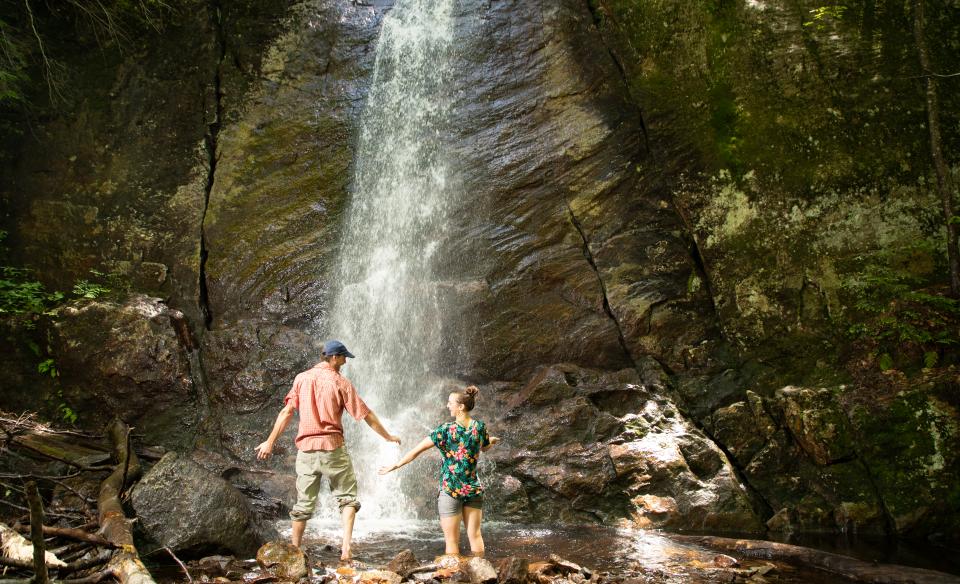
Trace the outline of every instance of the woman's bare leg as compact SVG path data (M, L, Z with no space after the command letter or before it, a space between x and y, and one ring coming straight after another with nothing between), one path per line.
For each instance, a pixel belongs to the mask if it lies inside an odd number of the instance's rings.
M445 554L450 555L454 555L459 554L460 526L461 516L456 515L452 516L441 516L440 521L445 541Z
M465 525L473 556L480 557L484 556L485 550L484 543L481 532L482 512L482 508L475 508L464 506L462 513L463 520Z

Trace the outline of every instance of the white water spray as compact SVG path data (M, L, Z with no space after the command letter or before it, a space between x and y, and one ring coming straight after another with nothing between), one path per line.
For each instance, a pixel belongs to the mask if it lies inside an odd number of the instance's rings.
M400 0L384 19L378 44L372 83L362 116L355 180L355 191L345 222L335 283L336 295L327 329L330 337L340 338L355 355L343 371L390 431L404 438L403 452L426 434L425 422L435 422L436 414L421 407L421 396L436 402L436 382L427 365L440 348L443 312L433 277L433 259L442 244L453 195L448 185L452 167L440 138L445 132L451 100L448 84L453 44L453 0ZM366 428L346 421L347 442L358 478L363 519L398 520L409 518L413 512L400 491L397 473L380 478L376 469L397 459L401 451ZM323 504L323 511L330 512L336 505ZM432 408L442 412L442 402Z

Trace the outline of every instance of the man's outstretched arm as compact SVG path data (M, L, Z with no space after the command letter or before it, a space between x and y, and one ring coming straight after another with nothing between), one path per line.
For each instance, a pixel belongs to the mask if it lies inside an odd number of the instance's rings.
M273 450L274 445L277 439L287 426L294 415L295 408L291 404L287 404L280 412L277 417L270 435L267 440L256 447L257 459L265 459L271 455Z
M390 442L394 442L399 445L402 440L398 437L390 434L383 426L374 412L370 411L363 419L374 431L386 440Z

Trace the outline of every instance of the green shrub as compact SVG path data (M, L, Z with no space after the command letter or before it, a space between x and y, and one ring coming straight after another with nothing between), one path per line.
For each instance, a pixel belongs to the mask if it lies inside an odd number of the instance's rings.
M844 287L852 296L854 301L847 332L854 339L869 347L877 359L878 366L883 370L915 366L930 368L955 360L957 347L960 343L960 301L946 296L947 290L924 286L926 282L904 270L896 269L887 264L873 263L856 277L845 282Z

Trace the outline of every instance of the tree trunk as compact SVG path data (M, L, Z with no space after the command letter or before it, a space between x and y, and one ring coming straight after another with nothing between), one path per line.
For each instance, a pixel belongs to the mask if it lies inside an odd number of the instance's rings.
M117 459L117 464L113 471L101 484L98 500L99 523L104 537L122 549L112 558L108 567L122 584L156 584L149 572L140 560L134 544L131 525L125 516L119 498L128 482L140 474L139 462L135 453L129 444L129 428L122 422L115 418L108 427L107 432Z
M913 0L914 14L914 33L922 71L926 79L926 98L931 154L937 177L937 185L947 229L947 242L951 295L955 298L960 298L960 249L958 249L958 226L954 221L953 186L946 162L943 155L940 125L940 111L938 93L938 80L932 69L925 37L924 14L924 0Z

